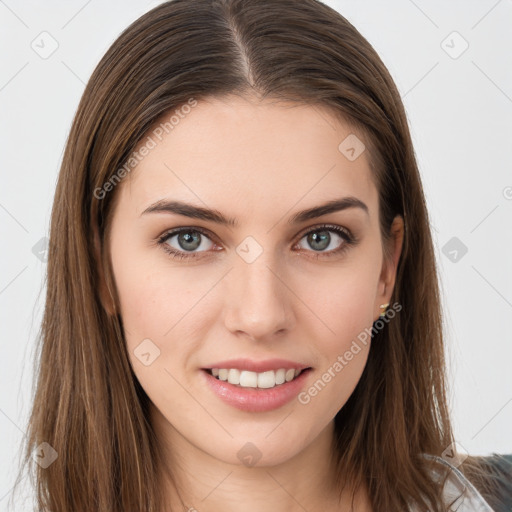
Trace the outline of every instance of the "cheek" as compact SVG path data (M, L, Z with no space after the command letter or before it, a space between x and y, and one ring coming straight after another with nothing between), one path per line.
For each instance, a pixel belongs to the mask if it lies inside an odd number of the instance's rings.
M135 343L139 337L154 337L158 332L155 326L160 326L160 331L164 328L162 321L158 322L165 312L161 310L166 301L158 274L152 271L147 267L139 264L132 259L114 259L113 265L115 278L119 297L121 313L126 334L128 344Z
M187 275L175 267L162 264L162 258L157 248L147 248L139 247L125 238L122 242L131 249L124 254L117 240L113 239L111 251L112 265L116 288L118 292L122 319L127 336L127 342L131 344L137 342L138 338L160 338L185 314L186 306L190 299L190 282L187 286Z
M329 272L324 271L308 278L297 282L298 296L306 298L305 302L308 308L304 310L306 316L311 318L308 323L315 322L319 330L315 339L321 339L323 346L322 351L332 357L333 353L344 349L347 344L361 332L372 325L374 313L374 303L377 291L377 270L365 261L360 261L360 265L349 265L333 269Z
M347 402L359 381L367 360L369 348L369 344L360 346L357 354L352 354L350 362L341 354L317 371L315 376L298 396L299 407L303 407L306 414L310 417L324 418L326 422L334 418Z
M299 403L307 407L311 414L334 416L343 406L351 395L359 380L366 364L371 340L371 329L373 322L374 301L377 289L377 269L371 261L360 259L358 264L334 269L329 273L318 274L317 279L307 281L316 283L314 288L308 287L309 292L307 296L305 288L301 290L302 296L308 297L307 304L314 315L309 315L310 336L316 340L318 352L322 354L321 362L314 377L299 398Z
M324 304L323 310L318 314L329 328L321 328L321 332L326 334L316 336L317 349L321 356L321 361L305 389L298 398L299 403L308 409L309 414L314 416L332 418L346 403L360 379L366 364L371 343L372 311L371 297L372 286L365 287L359 286L355 288L348 286L344 288L331 289L330 300Z
M191 275L165 265L156 266L132 254L130 259L116 259L113 253L113 267L119 296L124 335L129 358L136 377L152 401L164 410L169 410L179 404L180 414L185 415L194 406L190 402L190 397L181 386L185 369L191 365L197 346L193 340L193 328L197 322L201 322L201 308L192 306L206 293L206 285L192 291L190 280ZM196 409L190 412L191 418L198 414Z
M215 306L209 292L220 277L214 272L204 272L197 268L184 268L165 260L165 255L155 255L155 251L132 251L129 257L124 257L113 249L112 254L112 263L120 304L121 314L127 349L134 368L144 370L137 359L137 354L142 351L141 343L146 343L148 350L159 354L153 366L182 371L195 363L194 358L203 337L196 334L202 330L205 325L214 321L215 315L212 310Z

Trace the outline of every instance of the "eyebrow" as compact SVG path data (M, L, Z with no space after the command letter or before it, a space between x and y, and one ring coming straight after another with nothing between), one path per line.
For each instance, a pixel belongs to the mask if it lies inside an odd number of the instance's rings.
M164 199L156 202L151 205L142 212L141 216L150 213L171 213L202 220L209 221L232 227L237 227L237 222L235 218L225 216L217 210L196 206L181 201ZM348 196L338 199L332 200L320 205L299 212L295 214L288 220L288 224L299 224L318 217L335 212L353 208L357 208L362 210L369 216L369 210L366 204L354 196Z

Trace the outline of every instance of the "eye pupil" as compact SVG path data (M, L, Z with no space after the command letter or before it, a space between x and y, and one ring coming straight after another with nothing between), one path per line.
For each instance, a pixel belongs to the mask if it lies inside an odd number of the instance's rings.
M201 242L200 237L201 235L197 232L192 231L188 232L183 232L178 235L178 242L181 248L188 250L194 250L198 248ZM190 235L194 232L194 236Z
M330 236L329 231L319 231L312 233L308 236L308 242L311 246L317 250L325 250L329 246L330 240ZM315 246L318 242L320 246Z

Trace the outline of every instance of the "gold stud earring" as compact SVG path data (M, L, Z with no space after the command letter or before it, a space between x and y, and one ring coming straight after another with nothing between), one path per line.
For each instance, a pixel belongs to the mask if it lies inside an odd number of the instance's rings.
M382 312L380 314L380 318L385 317L387 308L389 305L389 303L388 303L378 306L381 308Z

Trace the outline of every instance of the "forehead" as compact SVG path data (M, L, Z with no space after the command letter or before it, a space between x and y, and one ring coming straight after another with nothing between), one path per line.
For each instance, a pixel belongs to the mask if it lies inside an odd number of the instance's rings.
M145 145L149 148L129 176L126 191L120 191L140 213L150 202L166 197L171 197L221 208L243 204L254 212L269 213L277 206L290 208L296 204L305 207L342 196L352 195L364 201L371 210L376 208L377 193L372 180L368 151L363 149L364 138L325 107L270 100L261 101L232 96L220 98L210 98L199 101L189 109L167 113L159 119L143 138L136 151ZM357 158L353 159L354 151L346 153L355 147Z

